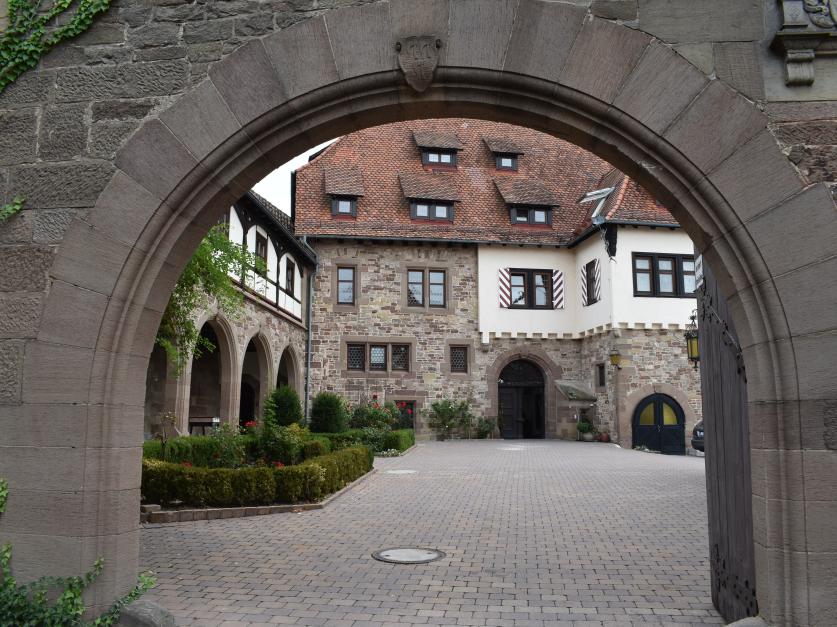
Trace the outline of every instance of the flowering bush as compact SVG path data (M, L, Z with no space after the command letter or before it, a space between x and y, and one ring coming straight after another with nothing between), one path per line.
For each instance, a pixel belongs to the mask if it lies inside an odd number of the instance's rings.
M455 429L465 429L469 432L474 420L469 401L456 402L449 399L445 399L432 402L430 409L426 411L428 419L428 426L436 432L439 440L447 440Z
M387 402L382 406L378 400L377 395L373 395L371 402L362 402L354 407L349 423L349 427L353 429L373 428L376 429L391 429L397 422L400 414L395 403Z
M301 461L303 444L309 434L308 429L295 424L285 427L277 426L266 422L262 427L258 435L258 447L263 458L269 462L279 461L284 464L294 464Z
M224 424L213 430L211 436L217 447L216 451L212 455L209 465L213 467L236 468L242 466L245 461L245 454L244 445L239 435L238 429L228 424Z

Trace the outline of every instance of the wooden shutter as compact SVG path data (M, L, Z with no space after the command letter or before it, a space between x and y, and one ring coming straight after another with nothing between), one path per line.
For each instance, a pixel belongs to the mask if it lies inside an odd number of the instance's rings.
M582 306L588 306L587 285L587 266L585 263L581 268L580 276L581 284L581 296Z
M499 306L502 308L509 308L511 303L510 278L510 269L506 268L501 268L499 271L498 290L499 298Z
M595 279L594 277L595 298L595 302L599 302L601 299L601 274L600 261L598 257L594 261Z
M552 274L553 302L553 309L564 309L564 277L563 272L554 269Z

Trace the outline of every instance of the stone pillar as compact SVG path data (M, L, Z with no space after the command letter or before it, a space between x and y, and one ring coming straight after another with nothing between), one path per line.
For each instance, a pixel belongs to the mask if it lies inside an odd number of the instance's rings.
M0 0L0 32L3 32L8 26L8 0Z

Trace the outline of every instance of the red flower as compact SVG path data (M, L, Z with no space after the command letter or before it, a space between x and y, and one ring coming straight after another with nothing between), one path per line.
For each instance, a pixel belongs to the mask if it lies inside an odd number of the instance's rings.
M398 407L402 409L406 407L406 403L404 402L400 402L398 405Z
M182 462L181 461L181 465L185 467L191 467L194 465L190 462L186 461Z
M378 399L378 395L377 394L373 394L372 398L374 399L372 400L376 400Z
M413 410L411 409L407 409L407 411L408 415L412 415L413 414Z
M283 468L285 465L280 461L274 461L272 465L276 468Z
M380 407L380 406L376 401L373 405L373 406L375 409L379 409Z
M245 422L244 425L245 428L251 428L256 426L256 422L253 420L252 420Z

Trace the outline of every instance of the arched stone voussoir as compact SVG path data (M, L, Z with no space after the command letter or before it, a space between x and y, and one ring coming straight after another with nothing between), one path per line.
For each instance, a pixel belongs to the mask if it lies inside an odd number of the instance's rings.
M720 236L700 251L706 261L712 268L718 282L720 290L726 299L731 298L735 293L771 280L770 273L762 255L746 228L742 225Z
M793 345L790 339L777 339L741 348L747 377L747 394L749 402L790 401L799 400L798 366L795 362Z
M72 403L86 400L94 361L94 349L37 341L33 341L26 344L23 366L22 389L22 399L24 403Z
M398 69L397 52L391 34L390 5L388 1L360 6L336 9L325 14L325 19L338 77L343 80L361 76L394 70Z
M117 167L156 197L164 200L168 199L172 192L183 179L198 166L198 161L161 121L152 118L142 126L117 153L116 162Z
M608 103L612 102L627 78L634 70L652 39L649 35L640 31L620 26L609 21L593 18L585 23L576 39L560 77L560 83Z
M734 152L739 147L767 128L767 118L757 107L734 90L719 80L712 80L690 105L665 133L664 137L686 156L703 172L710 172Z
M709 173L701 188L713 186L733 210L735 215L726 218L724 225L725 229L733 229L803 190L805 183L784 154L770 132L764 129L740 146L728 157Z
M505 71L541 78L550 81L557 81L563 69L571 49L587 15L587 10L579 6L541 0L520 0L503 66Z
M709 84L708 77L667 45L654 41L649 45L629 76L622 85L613 101L614 106L626 114L630 115L656 133L663 133Z
M453 0L450 5L448 41L442 42L446 48L445 65L465 68L469 67L498 70L502 69L507 45L511 37L518 0L487 0L483 2L461 2Z

